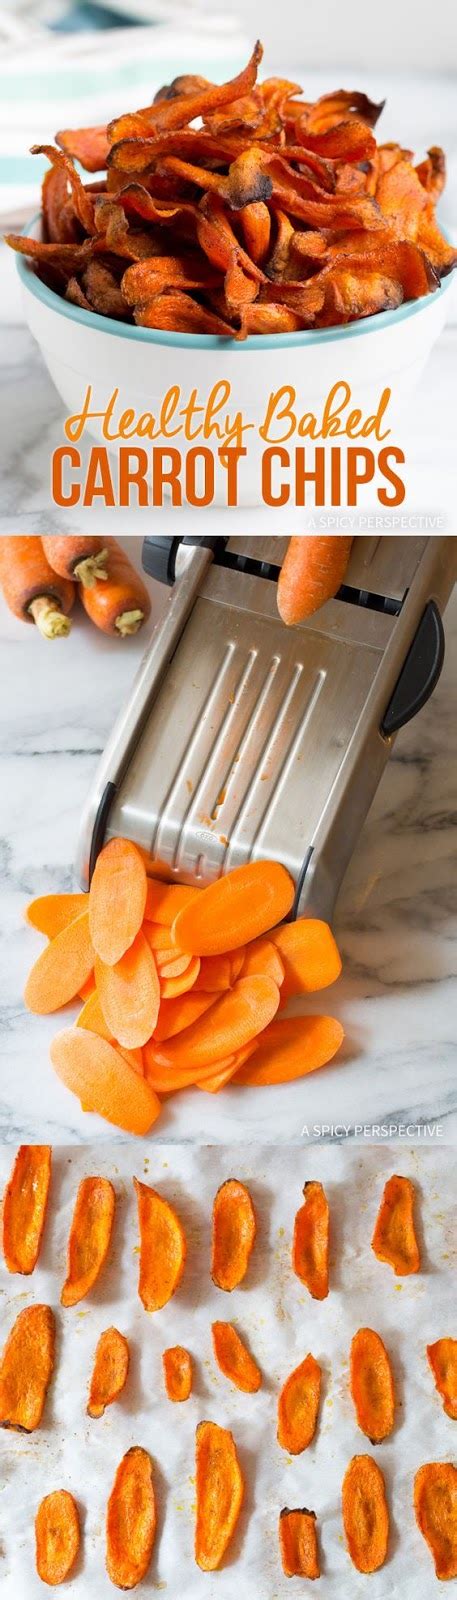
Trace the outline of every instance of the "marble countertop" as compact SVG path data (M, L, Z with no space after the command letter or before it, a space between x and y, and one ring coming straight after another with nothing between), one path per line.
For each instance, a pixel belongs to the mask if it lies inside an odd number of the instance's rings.
M444 1138L454 1137L457 1127L456 1031L456 973L457 965L455 829L457 754L455 687L457 672L457 597L455 593L446 613L447 650L443 672L432 700L399 736L338 898L335 929L343 953L344 977L325 997L325 1006L345 1022L346 1042L339 1062L294 1085L254 1091L229 1089L216 1098L192 1090L168 1102L158 1125L156 1138L212 1141L301 1140L306 1125L312 1138L323 1124L344 1125L352 1137L355 1125L439 1122ZM21 998L26 973L42 942L21 920L25 903L35 895L74 888L73 867L81 809L99 757L121 701L128 692L145 639L116 643L97 633L82 616L69 640L48 647L34 630L17 623L2 605L0 612L0 673L3 690L0 730L0 1022L1 1037L0 1104L1 1136L16 1143L20 1138L68 1143L113 1138L113 1130L96 1118L83 1115L76 1100L56 1081L48 1057L48 1043L61 1019L32 1017L24 1011ZM315 996L308 1009L323 1010L322 997ZM139 543L131 547L139 561Z

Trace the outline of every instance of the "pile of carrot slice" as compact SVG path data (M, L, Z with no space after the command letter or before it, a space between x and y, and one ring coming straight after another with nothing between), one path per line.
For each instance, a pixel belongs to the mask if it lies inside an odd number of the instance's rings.
M29 974L24 997L27 1008L36 1013L55 1012L79 995L85 1000L75 1025L56 1035L51 1046L51 1058L58 1076L79 1098L82 1106L132 1134L146 1134L160 1112L160 1097L192 1085L214 1094L234 1078L238 1085L267 1085L299 1078L327 1064L337 1052L344 1036L340 1022L325 1015L285 1017L281 1013L288 998L327 987L338 978L342 965L330 927L316 918L284 922L293 907L294 883L280 863L259 861L240 867L203 889L149 879L139 850L128 840L112 839L98 856L89 896L51 895L33 901L26 910L27 920L50 940Z

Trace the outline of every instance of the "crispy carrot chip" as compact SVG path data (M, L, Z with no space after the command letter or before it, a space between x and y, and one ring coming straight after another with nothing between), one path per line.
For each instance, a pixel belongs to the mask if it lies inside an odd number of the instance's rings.
M377 1332L368 1328L361 1328L352 1339L350 1363L350 1385L359 1427L374 1445L379 1443L391 1433L394 1423L395 1405L394 1382L389 1357L383 1342Z
M33 1305L24 1309L17 1318L6 1341L0 1365L0 1426L31 1432L40 1425L48 1387L54 1366L55 1348L55 1323L53 1311L47 1305Z
M441 1580L449 1580L457 1577L457 1468L452 1464L445 1462L434 1462L423 1465L416 1474L414 1482L414 1507L417 1524L431 1552L437 1578Z
M436 1387L443 1400L443 1408L447 1415L453 1419L457 1420L457 1340L447 1337L438 1340L433 1344L427 1346L427 1356L434 1378Z
M110 1244L115 1210L115 1194L113 1186L108 1179L100 1177L86 1177L79 1185L68 1243L67 1277L61 1293L61 1304L66 1307L73 1306L86 1297L97 1280L105 1263Z
M241 1391L247 1393L256 1393L261 1385L261 1373L256 1363L235 1328L229 1323L217 1321L212 1324L212 1335L214 1355L218 1365L226 1377Z
M114 1402L125 1387L129 1368L129 1348L127 1340L115 1327L110 1327L101 1334L96 1348L94 1365L91 1377L87 1413L94 1418L102 1417L106 1408Z
M21 1145L17 1153L12 1173L4 1194L2 1218L3 1252L8 1272L28 1275L33 1272L38 1259L44 1225L50 1184L52 1152L49 1145Z
M311 1443L315 1433L319 1407L321 1383L321 1368L312 1355L308 1354L302 1363L290 1374L281 1391L278 1400L278 1426L277 1435L280 1446L293 1455L302 1453Z
M361 1573L372 1573L382 1567L386 1559L389 1533L389 1516L383 1475L375 1460L367 1455L360 1455L352 1458L344 1478L342 1492L343 1521L347 1546L352 1563Z
M414 1185L410 1179L394 1175L386 1183L372 1241L372 1249L379 1260L387 1263L392 1267L396 1275L403 1276L418 1272L420 1268L420 1253L414 1229L414 1202L415 1196Z
M80 1529L78 1509L73 1497L67 1490L58 1490L50 1493L41 1501L35 1520L36 1558L36 1567L38 1575L43 1582L51 1586L56 1586L64 1582L69 1576L76 1562L80 1544Z
M188 1350L181 1346L174 1346L165 1350L162 1357L165 1385L167 1395L170 1400L178 1403L186 1401L190 1395L192 1387L192 1360Z
M213 1206L211 1275L216 1286L229 1292L239 1286L246 1274L256 1235L256 1217L251 1197L245 1185L236 1179L229 1179L217 1191Z
M203 1571L215 1571L220 1567L236 1526L242 1505L244 1489L243 1479L232 1434L226 1429L206 1420L198 1425L196 1435L196 1493L197 1499L195 1545L195 1560Z
M106 1530L106 1565L109 1578L119 1589L130 1590L137 1586L147 1574L153 1550L156 1530L156 1511L151 1458L146 1450L138 1445L128 1450L120 1462L108 1504Z
M166 1305L178 1288L183 1274L186 1257L186 1241L183 1228L175 1210L158 1192L134 1178L134 1185L137 1197L140 1242L139 1296L146 1310L152 1312L160 1309Z
M283 1570L286 1577L304 1577L312 1580L320 1577L320 1572L315 1513L306 1509L293 1509L285 1508L280 1512L279 1527L279 1543Z
M106 166L110 146L108 141L106 126L98 126L79 130L66 130L56 133L56 142L66 155L79 162L85 170L93 173L103 170Z
M329 1207L325 1192L320 1182L311 1180L304 1185L304 1204L295 1217L292 1256L293 1269L299 1279L305 1284L313 1298L320 1300L325 1299L329 1292Z

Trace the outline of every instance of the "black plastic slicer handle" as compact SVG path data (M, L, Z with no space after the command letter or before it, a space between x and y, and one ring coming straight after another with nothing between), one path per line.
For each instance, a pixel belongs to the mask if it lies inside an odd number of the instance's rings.
M382 734L388 738L410 721L429 699L440 677L444 659L444 630L440 612L435 602L430 600L424 611L406 658L381 725Z
M181 544L211 549L215 555L220 545L224 548L227 541L219 537L209 537L187 536L182 537L162 536L146 536L143 541L142 556L143 569L152 577L163 584L172 587L176 577L176 558Z

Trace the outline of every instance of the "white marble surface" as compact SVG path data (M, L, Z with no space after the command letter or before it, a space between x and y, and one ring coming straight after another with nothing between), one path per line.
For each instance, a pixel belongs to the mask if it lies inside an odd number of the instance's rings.
M447 651L443 674L432 701L399 736L345 880L337 906L336 929L344 958L344 978L324 997L314 996L313 1010L328 1008L343 1019L347 1037L341 1060L299 1084L254 1091L230 1089L217 1098L193 1091L169 1101L155 1132L156 1138L213 1141L300 1140L304 1124L346 1124L351 1133L359 1123L439 1121L447 1138L457 1130L456 1032L457 960L455 827L457 796L457 724L454 705L457 667L457 594L446 612ZM1 1031L0 1130L5 1139L96 1140L114 1136L107 1124L82 1114L76 1101L55 1078L48 1058L48 1042L61 1019L30 1017L23 1009L21 995L26 972L42 942L22 921L23 904L34 895L72 888L72 869L81 809L97 760L122 698L126 695L143 646L138 639L118 644L96 633L85 619L75 626L70 640L47 647L34 629L19 624L0 607L0 679L2 686L0 741L0 1020Z

